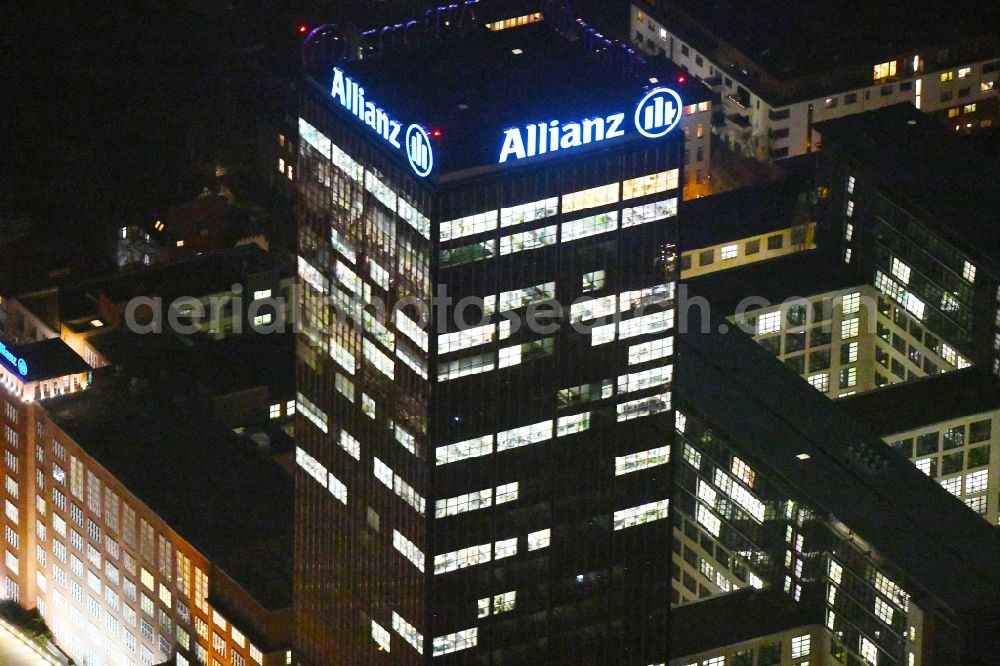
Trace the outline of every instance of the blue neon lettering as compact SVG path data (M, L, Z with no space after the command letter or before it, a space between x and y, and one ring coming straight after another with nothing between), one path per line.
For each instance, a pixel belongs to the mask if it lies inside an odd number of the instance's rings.
M26 377L28 370L27 362L22 358L17 358L9 348L2 342L0 342L0 355L10 363L22 377Z
M365 89L355 82L340 69L335 67L331 91L331 95L344 108L396 149L403 150L415 172L422 177L429 175L434 165L433 147L425 131L417 125L411 125L407 135L407 146L403 146L400 135L403 126L401 122L396 120L385 110L365 97Z
M625 126L626 113L621 112L603 116L597 116L570 122L554 120L505 129L498 162L502 165L510 160L519 160L539 156L547 153L579 147L594 143L622 137L632 130ZM634 131L647 138L659 138L673 130L681 120L683 106L679 95L669 88L656 88L644 94L635 109L634 122Z

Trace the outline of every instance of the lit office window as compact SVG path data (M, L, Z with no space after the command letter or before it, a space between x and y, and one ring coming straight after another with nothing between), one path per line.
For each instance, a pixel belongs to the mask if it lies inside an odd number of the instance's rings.
M556 436L564 436L580 432L589 429L591 412L587 412L561 417L557 420Z
M440 226L440 233L442 242L489 231L496 230L498 221L498 209L470 215L454 220L442 222Z
M911 274L911 268L906 264L897 258L893 257L891 261L891 272L902 284L907 285L909 282Z
M658 333L672 328L674 321L674 314L673 310L666 310L623 321L619 325L619 337L623 340L628 338L651 333Z
M896 75L897 69L897 60L887 62L878 64L874 66L873 79L877 81Z
M844 315L854 314L858 312L860 308L860 292L852 292L854 293L847 294L842 297L842 311Z
M714 536L718 537L721 530L721 520L717 517L704 505L699 503L696 514L696 520L701 525L710 533Z
M859 335L860 327L860 320L856 317L852 317L841 321L841 339L847 339L855 337Z
M661 413L670 409L671 397L670 391L661 394L630 401L617 405L617 421L621 422Z
M332 495L342 503L346 505L347 503L347 486L335 477L332 473L328 473L328 489Z
M828 392L829 388L829 374L825 373L820 373L809 376L807 380L809 384L821 392Z
M618 226L618 211L610 211L575 220L561 224L562 236L562 241L567 242L616 230Z
M670 356L673 352L673 338L670 336L663 338L630 346L628 350L628 365L640 364L664 358Z
M619 183L613 183L563 195L562 200L562 210L564 214L589 208L615 203L619 201Z
M558 211L558 196L537 201L500 209L500 223L501 227L515 226L524 223L556 215Z
M623 200L627 200L678 188L679 176L679 169L674 169L666 171L625 180L622 184L623 194Z
M738 245L733 243L732 245L722 246L720 254L722 260L726 260L735 259L738 255Z
M404 536L398 530L393 530L393 546L398 551L417 568L420 572L424 572L424 567L425 557L423 552L412 542Z
M960 475L950 479L944 480L939 480L942 487L956 497L961 497L962 476Z
M496 325L493 323L452 333L443 334L438 336L438 352L442 354L486 344L494 340L496 333Z
M615 475L618 476L665 464L669 461L669 446L662 446L615 458Z
M434 573L437 575L491 561L492 557L492 544L487 543L468 547L447 553L436 555L434 562Z
M390 652L390 633L373 619L370 624L372 627L371 632L373 640L386 652Z
M343 449L356 460L360 460L360 442L345 430L341 430L340 436L338 442L339 446Z
M962 273L963 278L970 283L974 283L976 275L976 266L965 260L964 262Z
M462 377L491 371L495 369L495 357L493 352L489 352L482 354L463 358L455 359L439 365L439 370L438 381L441 382Z
M961 79L968 77L972 71L971 67L964 67L959 69L958 70L958 78Z
M533 230L505 236L500 239L500 254L504 255L554 245L557 237L557 226L554 225Z
M965 493L970 494L987 490L989 481L989 469L982 469L965 475Z
M488 507L492 505L493 489L489 488L482 490L436 501L435 506L435 517L440 518Z
M392 628L412 646L419 654L423 654L423 637L414 626L409 623L393 610L392 615Z
M617 382L617 390L619 394L623 394L640 391L670 383L672 379L672 365L667 365L619 376Z
M667 517L669 500L664 498L663 500L647 503L639 506L613 512L613 528L615 531L662 519Z
M511 482L513 483L503 484L496 487L496 504L500 504L516 500L518 498L519 490L519 482Z
M512 556L517 555L517 537L496 541L494 545L494 559L501 559Z
M527 538L528 550L532 551L548 547L550 545L551 535L551 529L547 528L545 529L529 533Z
M474 647L477 645L478 637L478 628L472 628L434 638L433 641L433 656L439 656L455 652Z
M677 215L677 198L669 199L623 209L622 214L622 228L627 228L671 217Z
M462 460L491 454L493 450L493 435L485 435L449 445L436 447L436 465L441 465Z
M524 426L497 433L496 448L498 452L523 446L551 439L553 431L553 422L550 420Z
M762 335L776 332L780 330L781 326L781 312L778 311L761 314L758 318L757 325L757 335Z
M731 464L731 473L748 486L752 488L754 486L755 476L755 472L742 460L734 455Z

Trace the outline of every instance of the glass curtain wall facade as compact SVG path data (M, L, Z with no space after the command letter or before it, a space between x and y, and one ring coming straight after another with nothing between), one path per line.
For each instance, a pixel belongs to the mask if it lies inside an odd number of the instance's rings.
M300 123L300 256L302 321L298 349L298 382L295 610L297 650L305 663L648 664L666 661L669 567L668 462L672 429L671 393L681 141L642 142L431 187L419 184L393 160L342 124L318 101L306 96Z

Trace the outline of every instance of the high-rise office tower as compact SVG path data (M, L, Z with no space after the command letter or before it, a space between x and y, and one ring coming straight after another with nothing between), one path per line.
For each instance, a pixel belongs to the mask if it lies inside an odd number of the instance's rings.
M648 664L664 662L670 574L667 459L673 425L671 402L677 214L683 140L677 124L702 101L669 71L656 70L578 22L538 13L487 16L490 7L470 4L429 13L422 22L369 34L360 59L334 60L307 75L301 102L299 267L303 315L298 347L298 387L295 609L297 654L306 664Z

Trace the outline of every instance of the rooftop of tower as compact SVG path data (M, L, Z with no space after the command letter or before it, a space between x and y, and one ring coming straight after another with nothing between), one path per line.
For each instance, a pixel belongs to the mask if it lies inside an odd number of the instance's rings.
M366 32L361 60L344 60L310 70L309 78L341 113L345 110L331 95L335 66L366 90L364 96L406 125L417 123L428 131L438 157L435 169L439 174L496 164L506 129L555 120L566 122L624 112L626 127L632 123L633 110L646 90L665 85L677 91L685 105L707 100L710 91L664 59L646 60L623 45L607 39L580 20L544 16L542 2L523 3L498 14L495 3L476 3L477 20L464 19L464 23L423 19ZM516 15L529 5L537 10L526 14L528 22L500 29L498 16ZM588 145L557 153L563 155L588 149Z

